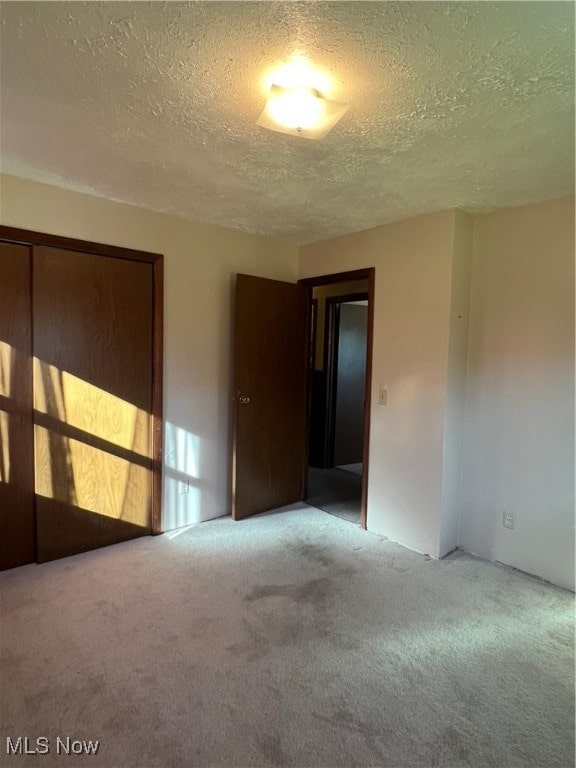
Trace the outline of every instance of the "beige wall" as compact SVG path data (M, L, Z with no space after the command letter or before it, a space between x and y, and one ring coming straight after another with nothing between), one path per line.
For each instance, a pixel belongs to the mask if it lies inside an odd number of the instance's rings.
M455 211L453 250L453 263L450 308L446 407L443 456L442 502L440 532L440 552L445 554L458 546L461 508L461 484L466 382L467 353L469 326L469 308L474 219L460 211Z
M444 487L443 464L453 269L456 221L460 212L447 211L423 216L304 246L300 250L300 278L375 266L374 336L368 505L368 528L420 551L437 556L444 554L440 535ZM388 394L386 407L378 404L378 388L385 388Z
M189 221L2 175L0 193L0 220L3 224L165 254L165 416L166 420L164 529L228 514L230 354L230 309L234 276L238 272L288 280L375 266L376 270L368 516L368 528L420 551L441 556L458 544L484 557L504 562L568 587L574 587L574 218L573 199L500 211L474 220L459 211L444 211L301 247L299 272L295 245ZM176 472L190 476L190 494L178 494ZM502 510L513 511L517 525L512 532L502 527ZM378 389L387 389L387 406L378 405Z
M465 426L461 542L465 548L484 557L509 564L571 589L574 585L574 200L566 199L511 209L478 218L475 222ZM502 528L503 510L514 513L515 530Z
M3 175L0 181L0 222L6 225L126 247L163 253L165 257L165 451L163 529L168 529L229 513L228 487L229 483L230 308L234 275L239 272L292 281L297 279L297 250L294 245L218 227L193 223L182 219ZM176 472L190 476L190 493L179 495Z

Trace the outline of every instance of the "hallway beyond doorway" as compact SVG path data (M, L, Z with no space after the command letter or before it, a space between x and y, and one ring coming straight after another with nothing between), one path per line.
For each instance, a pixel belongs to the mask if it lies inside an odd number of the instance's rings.
M306 501L310 505L360 526L362 479L362 475L339 467L327 468L308 467L308 491Z

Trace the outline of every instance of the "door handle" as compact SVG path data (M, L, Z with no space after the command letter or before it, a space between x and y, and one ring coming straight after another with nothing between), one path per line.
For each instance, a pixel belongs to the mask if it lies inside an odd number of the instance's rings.
M245 405L250 403L250 398L251 397L247 396L238 395L238 398L237 398L240 404L244 404Z

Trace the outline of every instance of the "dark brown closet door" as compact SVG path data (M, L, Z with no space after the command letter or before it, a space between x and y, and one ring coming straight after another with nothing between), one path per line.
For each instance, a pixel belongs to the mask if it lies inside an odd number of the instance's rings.
M33 271L35 460L38 560L42 562L151 533L152 472L151 449L153 294L153 268L151 264L47 247L33 248Z
M33 562L35 557L33 434L32 397L30 265L30 247L0 242L0 570Z

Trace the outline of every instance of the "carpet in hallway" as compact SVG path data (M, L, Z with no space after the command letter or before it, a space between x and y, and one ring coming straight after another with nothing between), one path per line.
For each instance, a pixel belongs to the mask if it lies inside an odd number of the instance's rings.
M308 467L308 494L306 500L308 504L324 511L353 523L360 525L361 497L362 476L339 468L322 468Z
M350 472L359 475L363 474L363 463L354 463L350 464L339 465L335 468Z

